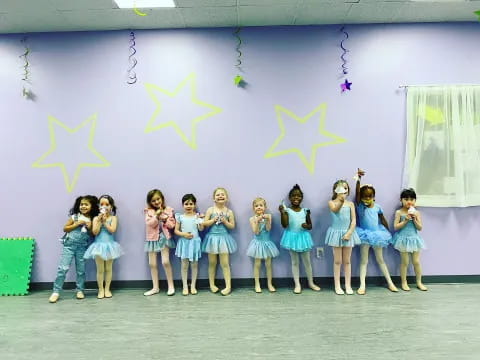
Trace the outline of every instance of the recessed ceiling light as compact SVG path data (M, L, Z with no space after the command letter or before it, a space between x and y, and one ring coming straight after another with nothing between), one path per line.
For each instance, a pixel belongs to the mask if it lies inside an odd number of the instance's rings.
M171 7L176 7L174 0L114 0L115 4L116 3L119 8L130 8L128 9L137 8L148 8Z

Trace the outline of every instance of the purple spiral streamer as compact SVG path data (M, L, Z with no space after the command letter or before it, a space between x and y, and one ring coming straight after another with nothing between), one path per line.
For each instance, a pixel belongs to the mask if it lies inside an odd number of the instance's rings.
M348 69L346 65L347 63L347 59L346 61L345 56L346 54L349 50L345 48L343 44L349 37L349 35L347 31L345 31L345 26L342 26L340 30L345 35L344 39L340 42L340 46L342 50L342 54L340 57L342 61L342 71L344 75L348 74Z
M137 78L136 73L134 70L138 62L136 58L135 57L136 51L135 46L136 44L134 31L130 32L129 58L129 67L127 71L128 78L127 83L129 84L133 84L137 82Z

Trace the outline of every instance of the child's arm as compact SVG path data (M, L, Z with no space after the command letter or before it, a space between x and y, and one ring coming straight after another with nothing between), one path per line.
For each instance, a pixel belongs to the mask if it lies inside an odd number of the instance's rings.
M250 224L252 230L255 235L259 234L259 223L256 216L251 216L249 220Z
M265 222L265 227L266 231L270 231L271 230L272 218L271 214L265 214L264 216L266 223Z
M155 228L159 225L159 221L157 216L155 210L147 208L144 210L145 218L145 223L150 227Z
M349 240L352 234L355 229L356 225L356 220L355 207L353 203L349 201L348 205L350 208L350 225L346 233L343 235L342 239L345 240Z
M167 216L166 218L162 219L168 229L172 229L175 228L176 221L175 220L173 212L173 209L168 207L168 208L165 209L164 214L168 215Z
M388 223L385 218L383 214L384 213L379 213L378 216L379 219L381 224L389 231L390 231L389 228Z
M303 229L311 230L312 228L312 226L310 214L310 209L306 210L306 222L301 225Z
M115 216L111 216L112 219L111 224L107 224L105 220L105 222L103 222L103 225L107 230L109 232L112 234L116 232L117 226L117 217Z
M328 202L328 206L331 212L337 213L342 207L345 201L345 195L343 194L338 194L336 199L334 200L329 200Z
M81 223L78 221L75 222L72 218L69 218L65 224L63 230L65 232L70 232L76 228L83 225L84 222Z
M232 210L228 210L227 212L227 216L222 218L222 223L230 230L234 229L235 225L235 220L234 215ZM228 218L229 220L226 219Z
M217 216L211 219L210 218L211 215L213 211L213 208L211 207L209 208L208 208L206 213L205 215L205 219L207 220L204 220L203 225L205 227L209 227L214 224L217 220L218 218Z
M279 207L279 209L281 216L281 224L283 228L286 228L288 225L289 221L288 214L282 203Z
M365 174L365 172L359 168L357 170L357 175L358 179L356 182L356 188L355 199L355 203L358 205L360 202L360 181L361 177Z
M101 222L98 215L93 219L92 234L96 236L100 231L101 226Z
M400 221L400 215L401 217L400 210L397 210L395 213L394 226L394 230L397 231L401 229L408 223L409 220L406 216L405 219L402 221Z
M420 216L420 212L417 210L415 214L410 214L412 220L414 224L414 225L418 231L421 231L422 229L422 224Z

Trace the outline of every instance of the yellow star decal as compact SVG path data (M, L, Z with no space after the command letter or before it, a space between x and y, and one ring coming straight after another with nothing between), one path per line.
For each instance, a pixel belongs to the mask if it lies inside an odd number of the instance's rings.
M424 119L429 123L432 125L437 125L442 124L444 123L444 119L443 112L442 110L438 108L434 108L427 105L425 105L425 110L424 108L425 114Z
M85 120L76 127L72 129L59 121L52 116L48 116L48 123L50 138L50 149L32 164L32 168L42 168L59 167L62 172L67 192L71 192L75 185L82 167L106 167L110 165L108 161L94 149L92 144L95 130L96 120L96 113ZM89 135L87 145L88 149L101 161L98 163L86 163L82 162L78 164L75 171L71 183L69 180L65 165L63 162L49 163L42 163L45 158L55 151L56 145L54 127L55 124L59 126L69 133L72 134L76 132L80 129L90 124Z
M297 116L293 113L280 105L275 105L276 116L280 130L280 134L268 150L264 156L266 158L271 158L291 153L295 153L310 173L314 173L315 160L317 148L335 144L343 143L347 140L324 130L324 122L326 110L326 103L322 103L303 118ZM318 113L319 118L318 133L333 140L327 141L311 144L310 159L308 160L299 148L291 148L279 151L274 151L284 137L285 135L285 130L282 115L286 115L298 122L300 126L304 124L312 117Z
M175 131L178 135L187 145L193 149L196 149L196 126L200 121L217 114L223 111L219 108L210 104L198 100L196 96L196 91L195 74L192 73L188 76L177 86L173 92L170 92L155 85L146 83L145 86L146 90L156 106L156 108L153 114L149 120L145 128L145 133L149 133L169 126L173 127ZM173 98L178 94L181 89L186 86L188 86L190 91L190 99L193 104L210 109L210 111L200 116L193 118L190 122L191 138L188 137L180 128L174 120L169 120L156 124L155 120L157 116L161 111L161 104L155 95L155 91L159 92Z

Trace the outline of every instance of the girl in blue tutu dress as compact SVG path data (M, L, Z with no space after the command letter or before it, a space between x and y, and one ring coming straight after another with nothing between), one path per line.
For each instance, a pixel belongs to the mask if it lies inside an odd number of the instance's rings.
M110 286L112 278L112 270L113 260L123 255L123 251L120 245L114 239L114 234L117 228L116 206L112 197L108 195L102 195L99 199L99 215L93 218L92 232L95 236L95 240L87 249L84 256L85 259L95 259L96 267L96 275L98 287L97 299L107 298L111 298L112 294L110 290Z
M199 231L203 230L203 215L195 213L196 199L193 194L187 194L182 197L182 202L184 210L183 214L175 213L175 235L179 236L178 240L175 255L181 259L181 273L183 288L182 294L185 296L189 294L188 284L187 282L189 263L191 266L191 284L190 291L192 295L197 295L196 284L198 269L198 261L201 257L201 239L199 235Z
M330 211L332 222L331 226L328 228L325 239L325 244L333 247L333 254L334 262L333 267L335 294L342 295L346 293L351 296L353 292L351 285L351 265L350 261L353 246L361 243L359 237L355 231L356 221L354 204L346 199L349 194L349 188L348 183L344 180L337 180L333 186L333 194L332 199L328 201L328 206ZM340 284L340 279L341 265L343 265L345 286L345 293Z
M254 258L254 268L253 270L255 282L255 293L262 293L259 276L261 261L263 259L265 260L265 264L267 279L267 287L270 292L275 292L276 290L272 283L272 274L271 259L279 255L279 250L270 238L270 232L272 220L271 214L265 214L266 206L267 208L266 201L262 198L257 198L253 200L253 207L254 215L249 220L252 230L255 235L248 246L247 255Z
M370 246L373 247L376 260L379 267L387 282L388 289L393 292L398 292L398 290L392 282L388 268L383 259L383 248L387 247L392 241L392 237L388 229L388 224L383 214L383 210L375 201L375 190L373 186L369 184L360 185L360 179L365 173L362 169L357 169L356 193L355 202L358 220L356 231L361 241L361 246L360 251L361 255L360 266L360 286L356 293L363 296L366 292L366 284L365 284Z
M229 261L229 254L233 253L238 249L235 241L229 233L235 226L235 220L233 212L225 206L228 200L227 190L219 187L214 190L213 194L214 206L208 208L203 225L210 228L202 244L202 251L208 253L208 272L209 284L211 292L215 294L219 290L215 283L215 277L217 262L217 255L218 255L225 281L225 287L221 292L222 295L228 295L231 291L231 277Z
M157 189L152 189L146 195L147 206L144 210L146 235L144 250L148 255L148 259L152 281L152 288L144 293L144 296L151 296L159 293L159 282L157 261L158 253L162 254L161 255L162 266L164 270L168 288L167 295L172 297L175 293L171 263L169 259L170 249L175 247L172 237L171 231L175 226L175 221L173 209L166 205L163 193Z
M310 251L313 246L312 238L308 230L312 230L312 226L309 209L300 207L303 199L303 193L297 183L289 192L290 207L286 207L283 203L279 207L282 227L285 228L280 243L281 247L289 250L291 258L291 265L294 284L294 293L297 294L301 293L301 286L299 276L299 254L302 260L310 289L317 291L321 289L313 282L313 277L312 268L310 260Z
M402 191L400 195L402 207L395 212L394 227L396 232L393 237L393 242L394 248L400 251L401 262L400 266L401 288L405 291L410 291L407 281L407 269L409 262L409 254L411 253L412 257L412 261L416 278L416 282L417 288L423 291L428 289L422 282L420 259L420 250L426 248L423 239L416 233L422 229L420 213L415 207L416 199L416 194L414 190L410 188Z

